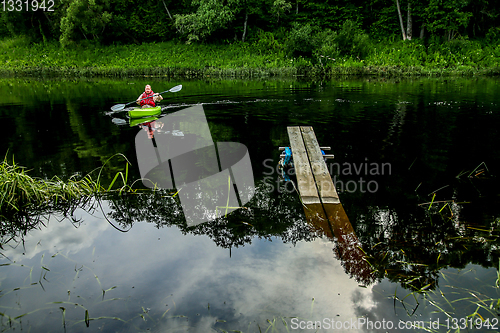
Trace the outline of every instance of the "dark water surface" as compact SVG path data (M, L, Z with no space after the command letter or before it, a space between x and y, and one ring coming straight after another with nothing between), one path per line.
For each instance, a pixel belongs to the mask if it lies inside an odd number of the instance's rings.
M379 79L352 79L309 82L276 80L226 81L170 81L153 78L122 80L47 80L11 78L0 80L0 120L4 123L0 151L29 169L32 176L67 178L76 173L84 175L103 165L113 154L122 153L132 162L129 178L139 178L134 139L140 128L129 126L126 112L110 113L110 106L134 100L148 83L158 92L182 83L182 91L164 95L163 115L199 104L203 106L214 142L236 141L248 146L257 190L250 204L226 217L188 229L173 200L155 193L95 202L75 212L72 219L56 214L43 219L44 224L22 236L2 233L0 279L1 331L65 332L218 332L236 330L244 332L329 331L400 331L416 321L435 331L476 330L499 329L497 277L500 239L500 201L497 177L500 166L500 80L495 78L453 78L401 80ZM279 159L278 146L288 146L287 125L312 125L320 144L331 147L335 158L327 163L349 220L343 240L319 233L307 223L300 200L293 188L280 182L275 168ZM108 180L124 168L123 159L115 158L103 169Z

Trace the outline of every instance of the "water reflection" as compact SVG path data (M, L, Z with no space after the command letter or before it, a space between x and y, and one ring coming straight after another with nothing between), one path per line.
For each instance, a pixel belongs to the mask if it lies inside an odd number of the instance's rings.
M153 118L145 119L131 119L130 121L130 125L131 127L136 126L136 125L147 133L149 139L153 139L154 137L154 133L157 132L162 132L162 129L164 125L164 123L160 121L157 121L158 117L151 117Z
M426 300L418 293L408 298L415 289L396 288L390 281L415 283L406 279L394 268L404 266L413 276L426 275L424 271L435 272L446 265L431 267L435 258L425 258L418 254L422 250L405 248L403 256L385 255L388 259L372 263L374 269L386 269L388 278L372 283L371 266L366 266L365 255L357 246L361 245L373 257L369 243L360 243L344 212L337 211L336 225L326 223L304 211L294 194L276 192L272 195L263 190L265 185L260 183L249 207L214 222L187 228L179 203L165 192L119 196L101 202L106 217L129 232L120 233L110 226L102 212L77 210L74 217L85 222L77 223L55 216L46 221L47 226L33 230L20 241L3 243L2 290L1 304L10 306L4 313L13 318L26 313L30 315L13 321L14 327L30 325L33 331L57 331L61 329L63 312L68 332L86 331L85 310L90 314L90 329L129 332L175 329L192 332L206 332L235 329L245 332L258 332L271 326L285 332L284 321L290 329L293 317L326 323L364 319L397 323L401 320L422 319L428 321L447 318L442 314L432 314L435 308L418 306ZM442 270L440 275L445 277L441 290L446 290L448 281L457 276L451 287L467 295L472 285L463 276L484 281L473 290L485 301L494 294L486 286L492 282L492 273L477 266L461 272ZM428 296L444 303L441 295L428 292ZM461 306L454 310L462 315L467 308ZM365 327L358 327L357 331L373 332ZM11 324L4 319L4 328ZM368 235L359 231L364 240ZM378 244L373 250L380 251Z
M143 221L154 224L158 229L164 227L175 226L187 233L209 236L217 246L228 249L248 244L256 237L262 238L279 237L285 242L294 244L303 240L307 241L312 240L315 236L311 234L309 226L304 221L298 198L292 193L277 193L270 195L267 191L266 185L262 182L257 182L255 195L245 207L212 222L189 227L186 222L180 203L175 195L175 191L158 191L136 195L116 196L110 199L110 210L109 215L112 220L123 229L129 229L134 223ZM269 221L273 221L272 225Z
M236 329L246 332L265 331L270 325L265 319L285 320L290 328L293 315L310 320L366 318L373 320L402 320L446 318L430 301L459 318L474 313L478 295L486 307L478 309L484 318L493 318L498 309L493 301L500 299L495 284L498 263L499 209L497 175L500 163L497 109L499 92L498 79L444 79L395 81L367 79L326 82L247 81L189 82L170 101L172 110L203 103L213 140L243 142L249 149L257 185L254 200L226 218L189 228L185 223L182 210L171 191L124 196L102 200L105 213L76 211L75 221L52 216L47 228L18 231L15 241L6 221L2 221L2 264L0 304L16 328L32 325L34 331L61 331L63 312L70 332L86 331L85 308L91 318L110 317L90 321L91 329L115 331L178 328L202 332ZM7 124L19 124L6 127L0 149L15 155L15 160L41 177L82 175L99 166L117 151L134 160L133 139L139 128L116 125L100 110L134 94L142 81L89 80L80 82L28 81L0 80L0 119ZM267 189L263 179L268 165L277 165L277 147L288 144L287 125L313 125L319 141L332 147L338 163L391 163L391 175L373 175L378 185L376 193L340 192L347 219L339 218L335 227L307 217L295 193ZM484 160L491 173L469 176L470 172ZM335 175L344 183L360 181L360 174ZM121 162L106 169L110 179L123 167ZM140 179L138 169L131 168L130 179ZM105 216L118 228L129 232L119 233L106 221ZM9 318L3 317L2 328L10 329ZM28 317L15 317L34 311Z
M1 269L8 272L2 284L5 290L13 290L1 300L4 305L16 299L21 306L9 310L8 315L12 317L31 311L40 310L29 315L33 330L51 331L60 329L62 313L60 308L64 308L68 328L76 332L85 329L84 309L88 310L92 320L89 326L100 329L134 332L138 329L188 328L194 332L207 332L218 328L256 331L267 324L266 320L288 316L322 317L335 315L354 316L353 309L344 307L358 288L357 284L348 278L332 255L330 240L318 238L312 239L304 224L297 220L296 230L286 230L290 235L303 234L306 241L292 238L288 244L279 238L264 232L261 238L253 235L263 232L244 224L231 223L203 224L191 230L172 225L171 214L152 229L150 223L138 223L126 234L119 234L101 218L80 211L85 222L77 228L67 220L59 222L55 219L48 221L49 229L34 230L24 240L26 251L21 247L7 247L3 254L12 261L21 261L24 266L5 266ZM150 214L160 217L161 211ZM225 248L232 248L231 257ZM111 213L113 207L104 208ZM13 291L16 285L22 289ZM291 282L289 276L296 276ZM120 265L112 264L118 260Z
M367 260L366 255L362 248L363 246L357 237L355 232L341 203L337 204L328 203L326 204L309 204L304 206L305 215L308 223L312 225L314 229L324 235L335 244L335 250L336 258L339 259L346 272L349 276L365 286L372 284L375 280L375 275Z

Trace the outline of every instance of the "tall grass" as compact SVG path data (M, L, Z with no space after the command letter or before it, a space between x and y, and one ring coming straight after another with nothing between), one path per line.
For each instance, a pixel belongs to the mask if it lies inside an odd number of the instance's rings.
M425 41L418 39L411 41L389 40L372 40L365 34L347 25L342 31L293 31L287 34L259 33L254 41L215 45L209 44L185 44L172 41L137 45L112 45L108 46L92 45L61 48L58 43L32 44L22 38L0 40L0 75L30 75L71 77L76 76L99 76L120 77L149 75L153 76L208 77L236 77L287 76L303 75L308 76L360 75L399 76L421 75L432 76L453 75L500 74L500 45L465 39L447 41L431 40ZM304 41L311 42L304 46Z
M242 43L227 45L189 45L170 42L138 45L100 46L62 48L56 43L27 45L21 41L17 42L6 40L0 43L0 63L4 64L0 74L22 74L72 76L125 76L142 75L173 76L178 75L187 77L208 75L215 76L241 76L250 77L254 75L274 75L278 73L289 73L288 65L284 59L269 53L260 54L246 44Z
M28 211L42 211L46 209L53 208L59 205L61 207L68 203L80 200L80 199L93 193L95 187L93 182L88 176L77 180L74 176L65 182L56 176L49 180L44 180L31 177L27 172L25 168L18 165L15 162L9 163L6 158L0 163L0 216L4 218L18 214L27 214Z
M66 214L78 207L84 206L94 197L103 193L116 192L120 194L124 192L136 192L132 187L135 183L128 185L128 160L120 153L109 158L102 167L93 171L98 171L97 177L92 179L92 172L83 177L72 176L67 180L63 180L56 176L50 179L43 179L30 176L25 168L16 164L13 159L10 164L6 156L0 164L0 220L16 223L18 226L24 222L30 222L32 217L57 211ZM126 161L125 172L118 172L107 187L103 186L102 172L107 163L116 156L122 156Z
M498 285L491 285L490 281L482 281L480 277L476 275L476 269L467 269L469 270L445 271L439 272L443 286L435 289L423 289L412 292L403 297L397 295L397 289L393 297L396 308L396 301L400 303L406 311L409 317L416 316L415 312L421 304L425 309L431 309L430 313L433 317L430 321L424 320L419 315L419 320L415 321L424 324L419 330L430 332L445 332L484 331L498 329L500 310L500 296ZM457 280L470 278L474 279L474 285L459 288Z

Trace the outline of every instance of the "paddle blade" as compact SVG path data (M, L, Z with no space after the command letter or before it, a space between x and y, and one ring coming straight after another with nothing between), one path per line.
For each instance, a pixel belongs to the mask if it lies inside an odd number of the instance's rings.
M113 118L112 121L114 124L119 125L123 125L127 124L127 121L123 119L117 118Z
M116 105L115 105L112 107L111 108L112 111L119 111L124 109L126 105L124 104L118 104Z
M182 89L182 85L177 85L179 86L176 86L170 89L169 92L177 92L181 90Z

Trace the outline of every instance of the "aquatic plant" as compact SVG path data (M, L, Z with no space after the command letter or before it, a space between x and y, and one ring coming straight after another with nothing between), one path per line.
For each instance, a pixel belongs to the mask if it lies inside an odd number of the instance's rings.
M56 208L66 211L73 204L90 195L95 192L95 182L88 176L79 179L75 176L65 181L62 180L56 176L49 180L45 180L37 178L31 177L25 168L17 165L14 160L10 164L5 157L0 164L0 218L4 219L8 219L14 216L25 216L32 212L41 212Z
M136 182L128 183L128 168L129 162L123 154L115 154L106 160L103 166L83 176L73 175L67 181L55 176L50 179L44 179L30 176L27 168L17 165L14 159L9 163L6 156L0 164L0 221L12 222L18 225L23 224L29 225L40 220L40 215L58 212L68 216L78 207L84 207L89 201L97 196L113 192L120 194L125 192L132 193L136 191L133 187ZM104 187L102 175L104 169L111 159L121 156L125 161L125 170L117 172L107 187ZM97 173L97 178L92 177L93 173Z
M493 285L488 281L482 281L476 275L475 268L461 271L446 270L439 272L443 286L432 290L428 289L412 292L403 297L398 295L397 287L393 296L395 310L397 301L402 305L409 317L414 316L417 309L421 304L426 308L432 309L433 318L427 321L419 319L413 322L419 324L419 329L429 332L440 332L444 330L448 332L459 332L473 330L495 329L499 324L498 317L500 313L500 294L497 285ZM471 279L475 281L473 287L458 287L456 281L460 279Z

